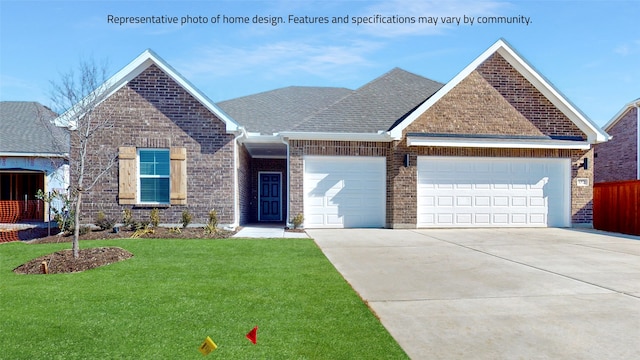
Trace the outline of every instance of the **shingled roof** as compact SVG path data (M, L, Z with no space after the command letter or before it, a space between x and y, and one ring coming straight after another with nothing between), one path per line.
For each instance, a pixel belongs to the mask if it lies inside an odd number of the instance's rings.
M401 69L396 68L355 90L340 88L318 87L288 87L216 103L221 108L249 131L264 134L270 134L287 131L305 132L366 133L376 133L381 130L387 131L408 113L427 99L444 85Z
M56 155L63 155L69 152L68 133L65 129L54 126L51 122L57 115L50 109L37 102L15 101L2 101L0 105L0 153L19 156L23 154L47 156Z
M288 131L315 113L324 109L348 95L354 91L347 88L291 86L220 102L216 104L250 132L256 132L269 135L283 131Z
M390 130L396 122L418 106L441 88L443 84L417 75L398 68L394 69L354 91L348 96L333 104L326 109L313 115L294 127L293 131L316 132L334 132L373 133Z

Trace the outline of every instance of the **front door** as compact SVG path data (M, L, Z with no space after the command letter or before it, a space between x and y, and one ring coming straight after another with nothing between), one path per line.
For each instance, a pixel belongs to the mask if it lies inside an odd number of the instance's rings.
M281 206L282 199L281 192L281 173L267 172L259 172L259 208L258 221L282 221Z

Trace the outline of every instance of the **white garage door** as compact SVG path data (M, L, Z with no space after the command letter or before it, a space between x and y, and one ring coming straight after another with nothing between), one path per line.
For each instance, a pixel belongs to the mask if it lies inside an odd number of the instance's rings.
M304 226L310 228L384 227L385 223L386 203L386 163L384 157L351 157L329 156L306 156L304 160Z
M564 227L570 225L570 159L564 159L436 157L419 157L417 162L418 172L418 212L417 217L418 227L481 227L502 226L525 227L543 227L547 226Z

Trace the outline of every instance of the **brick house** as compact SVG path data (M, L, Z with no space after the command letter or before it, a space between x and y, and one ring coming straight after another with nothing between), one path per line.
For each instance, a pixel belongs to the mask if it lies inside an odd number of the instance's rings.
M160 208L163 223L180 223L180 213L187 208L198 222L204 222L210 208L218 210L221 223L232 227L253 222L285 223L298 214L303 214L305 227L383 227L394 228L479 226L568 226L592 223L593 144L606 141L609 137L578 110L504 41L500 39L445 85L396 68L357 89L313 87L289 87L243 97L215 104L149 49L113 77L102 90L111 95L100 105L116 109L116 127L100 138L99 145L119 149L119 165L85 199L86 222L100 210L119 219L123 208L131 208L135 217L145 217L153 207Z
M604 130L613 137L609 142L601 144L595 145L595 182L604 182L630 180L635 180L640 179L640 98L625 105L604 127Z

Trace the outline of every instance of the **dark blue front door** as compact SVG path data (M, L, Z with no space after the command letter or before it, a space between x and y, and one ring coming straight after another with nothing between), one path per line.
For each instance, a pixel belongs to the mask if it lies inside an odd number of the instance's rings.
M259 173L259 221L282 221L281 210L281 173Z

